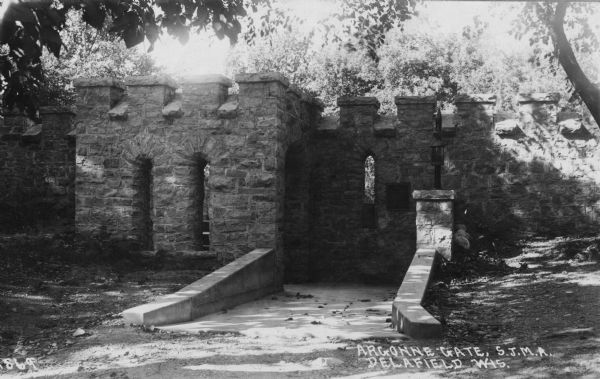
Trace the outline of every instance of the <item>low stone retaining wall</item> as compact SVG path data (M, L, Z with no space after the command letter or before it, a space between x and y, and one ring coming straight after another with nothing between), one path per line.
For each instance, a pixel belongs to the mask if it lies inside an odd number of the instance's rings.
M394 300L392 307L392 323L397 330L414 338L435 338L440 336L442 332L442 327L439 321L426 311L421 304L430 281L437 253L445 259L451 259L452 234L453 226L453 210L454 190L419 190L412 193L416 203L417 250Z
M434 338L440 336L442 332L442 327L439 321L426 311L421 305L423 299L429 284L431 273L435 258L436 252L434 249L419 249L415 254L410 266L394 300L392 307L392 323L398 331L414 338Z

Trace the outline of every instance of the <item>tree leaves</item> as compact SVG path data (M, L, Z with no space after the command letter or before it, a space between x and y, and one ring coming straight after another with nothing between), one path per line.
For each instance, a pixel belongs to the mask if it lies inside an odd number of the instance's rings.
M60 54L61 44L62 46L61 38L59 32L52 28L48 26L43 26L41 29L41 41L44 46L46 46L51 53L58 58Z
M150 57L137 50L128 50L122 41L108 32L109 21L107 21L102 29L98 30L88 25L83 19L81 12L73 10L68 13L65 27L70 31L61 32L63 47L59 60L50 54L45 54L41 57L44 70L44 80L39 89L39 96L41 105L72 105L75 99L74 90L70 82L73 77L98 76L109 76L119 78L131 75L147 75L155 73L157 69Z
M65 14L71 10L81 10L84 22L96 29L102 29L110 19L110 32L124 41L128 48L138 45L147 39L150 51L163 29L183 43L187 42L190 31L204 30L210 25L218 38L229 38L234 44L241 30L241 25L238 18L247 16L246 7L257 8L260 4L270 6L270 0L139 0L105 1L91 0L73 1L63 0L61 1L33 1L9 3L0 28L0 46L8 47L8 53L0 56L0 64L2 79L1 88L4 104L11 107L15 105L24 110L32 117L36 117L38 98L37 90L44 77L40 59L44 47L56 57L61 55L62 40L60 33L65 27ZM159 14L155 14L155 9L160 10Z
M83 7L83 14L82 16L84 21L91 26L97 29L99 29L103 27L106 17L105 11L101 2L90 0L85 0Z
M370 57L378 61L377 49L384 44L386 33L394 27L401 27L402 23L411 18L415 13L416 0L346 0L342 0L341 12L333 15L332 19L342 23L341 28L331 25L324 26L328 41L336 42L342 39L346 39L345 45L354 50L353 44L357 44L361 49L365 49Z
M303 20L294 15L291 15L283 9L278 7L273 7L270 1L262 2L261 6L256 6L252 9L256 9L253 15L247 18L246 29L243 34L244 39L248 45L253 45L256 38L260 37L265 38L278 33L292 32L293 28L302 24ZM241 30L241 24L238 29Z
M127 28L123 32L122 37L125 43L127 48L130 48L144 41L145 36L143 27L139 25L134 25L136 26Z
M522 38L528 34L530 46L537 48L542 45L553 47L551 53L542 55L549 61L552 73L556 75L559 63L561 65L578 94L583 100L596 121L600 124L600 88L592 83L580 67L575 52L586 53L596 51L600 46L600 42L597 36L592 32L588 19L588 14L592 13L592 4L582 3L554 3L526 3L516 24L516 37ZM540 54L536 54L533 60L537 66L541 65ZM566 11L570 6L570 12Z

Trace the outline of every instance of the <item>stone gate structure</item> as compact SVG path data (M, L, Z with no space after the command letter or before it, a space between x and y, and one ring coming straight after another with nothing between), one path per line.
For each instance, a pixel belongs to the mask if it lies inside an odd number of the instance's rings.
M223 261L230 261L257 247L275 247L281 253L283 206L285 153L289 145L301 139L305 130L312 124L318 104L290 88L286 79L280 75L247 74L238 77L239 95L228 97L231 80L221 76L205 76L187 79L176 93L178 85L166 77L140 77L127 79L124 85L112 80L78 80L75 84L79 93L77 120L77 202L76 225L80 233L104 228L111 234L126 238L133 236L146 249L183 250L200 250L203 230L210 232L210 249ZM206 221L203 210L205 202L209 204ZM203 229L208 221L210 228Z
M396 97L397 116L379 116L379 100L367 97L339 98L339 115L321 117L321 104L290 85L280 73L242 74L235 78L239 89L234 95L229 78L216 75L193 77L177 83L167 77L131 77L122 83L111 79L80 79L75 82L78 93L76 110L48 109L41 125L32 125L17 114L5 114L0 133L0 179L3 204L15 204L20 188L46 188L38 195L71 204L71 216L79 234L102 232L112 238L134 241L138 249L197 252L208 248L224 264L257 248L274 249L280 281L347 281L400 283L415 253L419 233L432 227L418 218L412 191L433 189L430 144L440 138L447 147L442 180L443 187L454 190L454 221L491 233L511 227L527 233L570 234L597 227L600 202L599 148L600 132L594 123L575 113L559 111L557 94L533 94L520 96L517 114L496 111L496 97L486 94L458 96L454 115L442 115L441 129L435 129L437 105L435 97ZM374 189L365 196L365 163L374 164Z

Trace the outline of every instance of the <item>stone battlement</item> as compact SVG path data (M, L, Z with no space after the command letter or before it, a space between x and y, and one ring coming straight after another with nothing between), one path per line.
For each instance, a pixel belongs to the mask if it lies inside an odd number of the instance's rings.
M378 118L376 117L380 102L377 98L373 97L355 96L356 97L344 96L338 98L337 104L339 108L339 117L340 123L344 123L351 114L357 114L370 115L374 124ZM496 94L461 94L455 97L456 113L467 112L481 111L494 115L495 113L504 114L508 112L496 112L497 98ZM418 112L416 113L431 112L437 111L437 98L434 96L397 96L393 98L397 108L397 115L398 119L403 120L405 113ZM557 106L561 97L559 93L551 92L547 93L520 93L517 97L518 111L521 113L530 113L534 111L532 107L549 106ZM556 117L558 112L554 112L554 116ZM570 112L561 112L565 114ZM332 129L330 125L328 128Z
M110 79L79 79L75 83L78 92L77 109L77 191L76 226L81 233L92 232L103 228L115 237L136 240L142 248L189 251L208 247L223 261L230 261L255 248L274 248L282 267L280 230L275 226L283 211L285 153L291 144L303 138L316 125L322 106L277 73L239 74L236 78L239 89L238 94L230 94L231 80L221 75L206 75L183 78L179 84L167 76L130 77L121 82Z
M266 98L278 97L282 98L289 97L288 101L297 103L303 107L310 108L310 112L322 110L322 103L297 87L290 84L284 76L278 73L237 74L236 81L240 88L239 95L229 95L228 90L234 83L224 75L199 75L183 77L180 83L165 75L128 77L121 81L110 78L79 78L74 81L74 85L85 97L96 96L99 101L94 102L95 107L106 111L112 120L124 121L132 107L144 107L146 112L153 110L168 119L180 118L201 110L205 116L212 114L220 118L231 118L237 116L239 108L252 104L253 100L262 100Z
M518 99L518 112L513 113L497 111L497 97L493 94L470 94L458 95L455 100L455 112L439 112L436 96L397 96L393 99L397 107L396 116L378 114L380 103L377 98L360 96L356 97L345 96L338 98L339 114L323 117L318 123L316 129L316 137L341 141L340 136L346 134L350 136L356 133L390 139L410 134L424 144L432 137L456 137L459 129L466 131L474 128L484 128L491 131L495 128L496 134L504 138L526 138L523 128L529 127L531 132L540 127L560 130L565 137L573 139L589 137L588 130L596 128L593 120L583 120L582 115L571 112L558 112L559 93L536 93L532 94L519 94ZM481 120L488 119L495 122L479 122L475 124L468 122L475 116ZM509 121L500 123L508 119L520 121ZM566 119L576 119L571 121Z
M62 108L42 108L42 124L34 124L16 113L6 113L0 131L0 191L5 208L18 212L24 199L41 197L54 205L62 202L80 234L97 233L132 242L140 249L190 252L208 249L225 264L256 248L274 249L279 273L292 281L351 281L399 283L416 250L417 205L412 191L433 189L432 143L445 145L442 187L456 191L454 206L457 223L501 233L510 228L533 233L566 234L600 226L600 130L576 112L560 112L558 94L521 94L516 112L499 112L495 94L457 95L454 113L440 113L435 96L395 96L396 115L379 115L379 100L372 97L339 97L339 115L320 117L324 105L293 85L280 73L245 73L234 78L239 91L232 93L233 81L219 74L187 77L178 82L166 76L131 77L121 81L110 78L78 79L74 82L77 91L76 112Z

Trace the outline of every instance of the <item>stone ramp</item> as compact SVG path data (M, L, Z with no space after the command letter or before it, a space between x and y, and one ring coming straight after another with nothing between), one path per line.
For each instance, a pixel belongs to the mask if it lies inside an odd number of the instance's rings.
M422 248L417 250L409 268L393 302L392 309L392 322L394 326L399 332L404 333L414 338L432 338L439 337L442 332L442 328L441 323L422 307L421 303L428 287L437 250L433 249Z
M454 225L453 204L455 194L453 190L433 189L435 190L413 190L413 197L416 202L416 244L417 250L393 302L392 309L392 323L397 330L414 338L433 338L440 337L442 333L441 323L422 307L421 303L424 297L431 278L432 271L436 256L450 260L452 255L453 223Z
M227 311L205 316L191 322L162 326L162 330L194 332L236 332L250 337L267 339L314 340L377 338L381 337L398 338L398 333L390 326L391 308L395 290L394 286L371 286L348 284L304 284L300 285L284 285L285 291L265 297L259 300L243 304Z
M225 266L196 281L173 294L165 296L152 303L146 304L125 310L122 314L126 322L136 324L152 325L156 326L190 321L202 316L220 311L250 301L258 299L268 294L281 291L282 287L277 275L276 257L274 249L255 249Z

